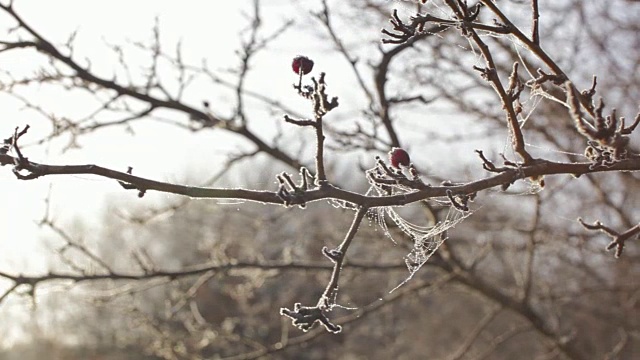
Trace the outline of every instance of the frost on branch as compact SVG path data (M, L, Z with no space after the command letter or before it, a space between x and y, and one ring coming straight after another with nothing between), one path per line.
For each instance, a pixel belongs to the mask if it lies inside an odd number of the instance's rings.
M573 118L577 131L587 138L588 145L585 151L585 155L593 162L593 167L601 166L608 167L628 157L627 146L630 140L629 136L640 123L640 111L636 116L633 124L628 127L625 126L625 117L618 117L615 107L608 116L603 116L603 110L605 106L604 102L601 97L596 104L589 104L589 109L593 114L593 124L586 120L581 110L582 106L578 97L583 96L591 98L595 92L595 79L594 84L590 91L586 91L579 95L571 82L567 82L565 86L567 94L567 101L570 107L570 112Z

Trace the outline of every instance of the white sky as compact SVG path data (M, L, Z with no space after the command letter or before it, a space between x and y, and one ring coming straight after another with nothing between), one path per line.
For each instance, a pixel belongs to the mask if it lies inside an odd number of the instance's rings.
M73 31L77 30L75 59L89 58L96 72L108 77L116 67L113 54L104 44L125 44L129 41L149 42L155 17L159 17L161 41L168 51L173 51L177 41L182 40L185 61L197 65L205 58L212 69L223 69L238 65L238 60L234 52L239 47L239 31L249 23L240 12L251 13L252 1L127 1L92 2L67 0L52 2L37 2L17 1L15 6L25 20L54 43L64 42ZM216 165L221 163L229 149L228 133L221 131L206 131L200 135L178 130L172 126L146 123L144 127L136 126L136 136L122 135L122 129L109 129L81 139L82 149L60 154L61 140L48 147L28 147L25 154L34 161L54 163L92 163L123 170L128 166L134 166L134 173L161 180L182 181L181 173L205 168L213 174ZM0 175L3 190L0 194L3 212L11 215L0 217L0 268L9 269L29 263L43 269L42 261L34 261L33 252L40 242L32 231L33 219L41 216L44 196L48 193L49 184L53 184L53 204L60 213L75 214L78 208L99 209L105 196L114 192L122 192L114 181L82 176L38 179L34 181L17 181L8 168L3 168ZM289 67L291 56L303 51L321 64L321 55L310 53L309 40L298 37L290 48L278 53L271 51L268 57L260 56L254 60L257 69L250 74L248 86L253 89L260 87L269 89L270 94L288 94L295 79ZM5 139L16 126L32 125L30 131L22 142L30 144L50 132L49 124L39 114L29 110L21 111L21 104L10 96L0 93L0 107L3 111L0 134ZM78 117L91 112L94 108L57 88L35 87L27 93L29 99L61 114ZM32 59L41 58L24 51L0 55L0 68L9 70L16 78L21 73L31 74L37 67ZM291 16L287 1L269 0L263 1L265 29L275 29ZM230 109L234 101L232 97L221 98L196 82L187 99L197 106L201 100L210 100L213 109ZM133 72L149 62L149 58L130 50L129 54ZM0 15L0 26L3 30L12 25L6 16ZM193 156L205 152L206 156Z
M118 0L103 2L74 0L29 2L17 0L14 6L23 19L53 43L63 43L73 31L77 30L75 59L89 58L96 72L108 77L115 67L113 53L104 44L125 44L129 41L150 42L155 16L159 17L161 40L168 51L173 51L176 42L182 38L185 62L199 65L204 57L213 69L228 68L239 64L234 52L239 46L239 31L249 23L241 14L241 8L250 15L253 1L132 1ZM63 226L78 217L91 226L98 226L105 199L111 196L127 197L134 201L140 201L133 192L124 194L115 181L85 176L47 177L32 181L17 181L7 166L0 171L0 270L15 274L21 273L36 274L49 270L48 257L54 256L47 244L56 243L40 232L34 222L44 214L44 200L51 185L53 214ZM181 131L172 126L147 123L136 127L136 136L123 135L122 129L110 129L81 139L82 149L60 153L64 141L56 141L50 146L28 146L23 150L31 160L46 163L75 164L92 163L123 170L128 166L134 166L134 173L154 179L184 182L183 172L214 173L228 151L235 148L228 140L228 132L208 131L197 134ZM249 88L263 87L271 94L289 94L295 78L289 67L293 54L303 53L314 58L318 68L323 67L322 49L314 49L311 40L296 32L288 35L290 49L281 48L255 59L256 69L249 78ZM31 129L22 143L31 143L46 135L50 129L48 122L35 112L22 109L22 105L10 96L0 93L2 116L0 123L0 137L7 138L16 126L30 125ZM29 99L57 112L71 116L83 116L94 108L58 89L34 87L24 93ZM15 77L33 72L37 67L37 57L27 51L12 52L0 54L0 69L8 71ZM263 2L265 29L275 29L293 15L288 1L267 0ZM197 96L187 97L197 105L202 100L210 100L213 109L230 108L235 100L231 97L222 97L195 83L192 90ZM148 63L149 59L133 51L128 53L133 71ZM0 14L0 29L3 35L13 24L5 14ZM149 193L142 201L152 203L166 195ZM6 317L14 306L5 302L0 309L0 316ZM11 343L12 337L4 333L1 345ZM341 61L328 58L324 66ZM305 103L290 105L303 110ZM13 333L13 339L19 338L21 333ZM263 135L274 130L264 129ZM11 317L23 317L12 312ZM347 67L344 63L335 68Z
M183 36L186 56L193 58L208 56L215 48L207 44L216 43L216 57L220 57L220 65L232 64L232 52L237 43L236 34L242 24L238 15L240 2L209 2L209 7L196 6L197 2L114 1L104 2L64 1L31 3L18 1L16 7L25 20L53 42L64 42L71 32L78 30L77 42L78 58L89 57L96 68L108 70L114 64L100 59L111 59L112 55L102 40L115 44L122 44L128 40L145 41L150 38L155 16L159 17L163 39L172 44ZM51 177L25 182L16 180L9 168L3 168L0 175L3 190L0 194L3 212L11 215L0 217L0 266L7 271L23 271L25 265L30 269L47 266L33 253L41 244L34 231L33 219L43 216L43 199L52 183L55 207L69 214L77 213L74 209L83 208L87 210L99 209L106 193L117 190L114 181L98 180L87 181L85 177ZM25 149L28 156L36 162L95 163L124 170L129 164L140 170L156 171L151 175L160 176L162 171L158 169L158 164L177 164L184 169L185 152L189 151L189 145L182 148L170 149L162 140L174 135L167 126L154 126L152 136L128 137L100 134L82 142L84 148L79 151L70 151L61 156L59 147L54 145L48 155L43 147ZM10 134L15 126L31 125L30 133L24 138L26 142L34 141L51 129L41 116L32 111L21 111L20 104L4 93L0 98L0 106L3 110L3 120L0 124L0 133L4 139ZM35 102L42 103L70 114L86 114L90 109L58 89L34 88L30 95ZM30 73L36 69L33 62L23 60L32 58L0 55L0 63L15 74L21 71ZM3 28L10 26L4 14L0 19ZM216 36L213 42L211 34L219 32L230 35L226 37ZM184 133L184 143L190 144ZM143 63L146 59L134 59Z
M242 12L250 15L253 1L131 1L119 0L104 2L72 0L32 2L17 0L15 7L28 23L53 43L62 43L77 29L75 60L90 58L94 72L109 78L118 67L113 53L104 43L125 45L132 41L149 42L156 16L159 20L161 41L167 52L172 52L177 42L182 39L184 62L199 65L204 58L215 71L237 66L239 61L235 53L239 46L239 32L249 24ZM84 164L91 163L122 170L132 165L135 174L155 179L183 183L188 180L183 173L212 174L225 159L224 155L238 146L229 142L229 134L223 131L207 131L197 134L177 130L172 126L148 122L135 126L136 136L124 135L121 128L104 129L80 139L82 148L61 154L60 149L67 143L62 139L54 141L51 145L25 148L26 156L37 162L68 164ZM105 199L114 196L139 201L133 192L124 193L115 181L86 176L47 177L33 181L18 181L6 167L0 170L0 205L8 216L0 216L0 269L12 272L47 270L48 264L41 259L52 254L41 245L47 242L38 236L33 221L41 217L44 210L43 200L52 185L52 211L62 223L78 216L95 227L101 219L95 214L103 208ZM315 59L314 74L329 70L328 81L331 94L340 97L339 113L330 116L352 117L348 105L363 101L353 86L355 80L346 61L331 50L330 41L320 41L308 31L308 26L316 20L298 15L320 8L320 1L262 0L264 34L270 33L291 18L303 26L288 31L270 50L256 57L252 63L254 68L247 80L247 87L286 100L287 105L303 113L308 112L308 102L292 94L291 85L296 79L290 68L291 58L298 53ZM50 131L49 123L32 110L21 111L21 104L13 98L0 92L0 106L2 113L0 136L5 139L18 126L31 125L31 129L22 144L38 140ZM44 86L23 91L24 96L57 114L78 118L92 112L95 105L55 88ZM235 102L234 98L205 83L194 83L185 100L197 107L202 100L209 100L213 110L229 111ZM8 71L15 77L33 72L42 57L27 51L18 52L0 53L0 69ZM266 140L277 130L273 128L273 115L265 113L264 125L254 116L250 124ZM150 59L130 47L124 51L133 72L148 64ZM403 16L411 13L411 2L389 1L389 9L399 7ZM5 14L0 14L0 32L14 25ZM405 141L411 143L412 137L423 137L415 128L412 132L403 134ZM166 195L150 193L142 201L152 203ZM265 181L264 188L275 188L271 177ZM457 155L448 151L449 161ZM431 152L423 155L438 160ZM409 120L402 118L400 123L405 124ZM421 129L429 123L422 121ZM172 76L166 75L167 84ZM346 35L358 36L352 32Z

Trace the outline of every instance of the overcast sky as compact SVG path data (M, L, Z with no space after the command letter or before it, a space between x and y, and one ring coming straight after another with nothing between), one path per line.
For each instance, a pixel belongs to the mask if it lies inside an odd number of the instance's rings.
M204 58L211 68L222 72L239 64L235 51L239 46L240 31L248 25L247 15L252 11L252 1L130 1L120 0L101 2L67 0L34 2L16 1L15 8L28 23L52 42L58 44L65 42L73 31L77 31L74 58L79 61L90 59L93 70L107 78L116 69L115 56L106 44L125 45L135 41L149 43L156 17L159 21L161 41L167 51L173 52L178 41L182 41L184 61L199 66ZM105 200L112 196L128 197L132 201L139 201L134 193L124 193L115 181L86 176L47 177L27 182L16 180L8 167L0 169L0 208L0 270L13 274L24 273L35 274L50 270L51 246L59 243L51 233L40 231L34 222L44 215L44 200L51 189L51 207L56 221L67 226L79 218L89 229L99 226ZM122 129L107 130L81 138L82 149L62 152L67 140L59 139L46 146L28 146L23 149L31 160L44 163L75 164L93 163L121 170L133 165L135 173L154 179L183 183L189 180L181 174L188 173L205 174L214 173L225 158L226 153L238 146L228 141L228 133L212 131L196 134L186 131L178 131L172 126L148 122L135 127L136 136L127 135ZM289 67L292 56L301 51L310 56L322 67L322 49L313 50L308 33L292 32L275 48L254 60L255 70L248 79L248 86L253 89L268 89L271 95L288 94L295 79ZM32 143L47 135L51 129L47 121L37 112L27 109L14 97L0 93L2 116L0 123L0 137L5 138L11 135L15 126L31 125L30 133L22 139L24 144ZM20 91L23 96L62 116L81 117L93 111L96 104L82 102L58 88L34 86ZM33 73L44 57L27 50L0 54L0 68L16 78ZM288 1L263 0L263 20L266 34L280 26L293 15ZM195 83L186 99L194 106L207 99L214 109L231 109L233 98ZM149 63L149 58L129 45L126 61L134 71ZM7 317L16 306L5 302L0 309L0 318L29 318L15 313ZM3 35L14 25L5 14L0 14L0 30ZM148 194L143 201L152 204L161 202L167 196L159 194ZM12 336L5 334L0 345L9 343L22 336L18 331ZM7 76L3 74L0 81L7 81ZM0 289L7 285L0 282Z

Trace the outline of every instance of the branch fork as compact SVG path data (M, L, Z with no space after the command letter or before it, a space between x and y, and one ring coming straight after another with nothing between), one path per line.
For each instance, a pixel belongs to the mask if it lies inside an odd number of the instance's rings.
M593 224L589 224L583 221L580 217L578 220L583 227L589 230L601 231L609 236L613 240L607 245L606 250L616 249L615 253L615 257L619 258L623 252L626 240L632 239L633 238L640 239L640 223L621 233L618 232L603 224L599 221L595 221Z

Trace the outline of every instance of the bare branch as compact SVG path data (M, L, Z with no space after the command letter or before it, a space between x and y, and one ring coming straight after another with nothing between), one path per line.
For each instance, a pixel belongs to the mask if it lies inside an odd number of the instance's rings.
M630 228L622 233L620 233L606 226L599 221L594 222L594 224L588 224L580 218L578 220L582 226L589 230L598 230L608 235L612 238L612 241L607 245L606 249L609 250L616 248L615 257L618 258L620 257L623 251L625 245L625 241L634 237L638 237L640 234L640 223Z

